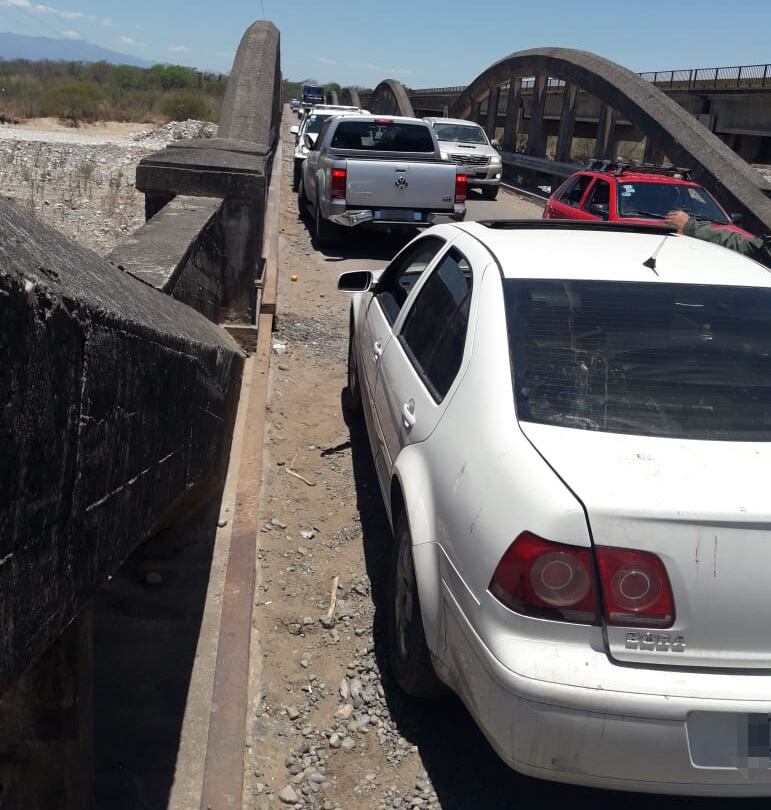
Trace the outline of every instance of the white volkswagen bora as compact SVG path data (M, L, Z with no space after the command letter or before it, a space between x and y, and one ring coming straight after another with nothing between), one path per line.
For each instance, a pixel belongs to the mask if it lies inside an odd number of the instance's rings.
M655 229L535 221L440 225L412 241L381 274L346 273L338 286L353 295L349 371L351 406L362 405L379 480L395 536L389 603L389 651L396 680L411 695L429 695L448 685L458 693L499 755L516 770L543 778L608 788L703 795L771 795L768 718L771 713L771 274L764 267L722 248Z

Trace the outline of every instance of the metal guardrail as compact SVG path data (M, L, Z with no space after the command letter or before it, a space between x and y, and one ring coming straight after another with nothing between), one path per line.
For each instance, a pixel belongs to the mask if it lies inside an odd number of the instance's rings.
M663 71L652 71L637 73L643 78L664 89L714 89L771 88L771 64L751 65ZM451 86L408 90L410 96L462 93L466 86ZM550 77L548 81L547 92L555 93L562 92L565 85L564 81ZM525 78L522 82L522 89L532 89L534 78Z
M553 176L568 177L583 167L579 165L571 163L554 161L547 158L542 158L525 155L520 153L502 152L501 155L504 166L512 166L530 172Z

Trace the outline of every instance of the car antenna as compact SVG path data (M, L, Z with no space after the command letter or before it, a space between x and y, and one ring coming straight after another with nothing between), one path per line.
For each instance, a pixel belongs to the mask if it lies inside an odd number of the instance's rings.
M659 245L651 256L647 260L643 262L643 266L652 270L657 277L660 276L656 268L658 255L665 243L668 235L665 235Z

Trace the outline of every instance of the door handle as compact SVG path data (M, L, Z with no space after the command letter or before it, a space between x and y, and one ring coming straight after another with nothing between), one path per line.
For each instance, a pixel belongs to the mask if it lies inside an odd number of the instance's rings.
M373 348L373 362L377 363L380 359L382 357L383 351L382 341L378 339L375 342Z
M414 399L410 399L409 401L404 403L402 409L402 418L405 429L409 430L416 424L415 407L415 403Z

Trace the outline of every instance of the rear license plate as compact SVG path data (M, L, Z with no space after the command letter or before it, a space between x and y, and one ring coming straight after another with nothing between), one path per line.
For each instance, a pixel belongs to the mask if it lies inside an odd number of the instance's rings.
M385 220L389 221L410 222L419 222L423 220L423 213L409 210L399 210L386 210L388 211L378 210L374 210L374 220L379 221Z

